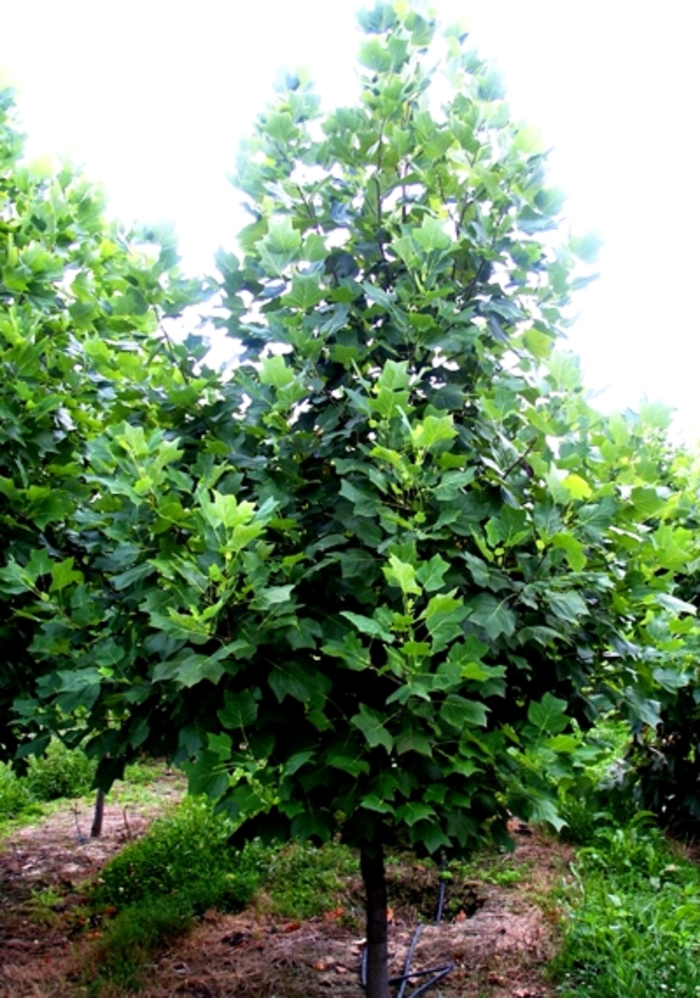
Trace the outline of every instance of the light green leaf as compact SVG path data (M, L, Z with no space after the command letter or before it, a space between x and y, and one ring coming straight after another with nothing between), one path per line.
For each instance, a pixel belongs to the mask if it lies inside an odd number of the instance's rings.
M452 241L445 228L445 223L438 219L426 214L420 226L413 229L411 235L415 242L423 252L427 253L435 251L441 252L447 249L452 245ZM447 137L451 142L451 137Z
M204 511L210 523L214 526L222 525L227 528L232 529L241 524L248 524L256 511L253 503L246 501L239 504L235 496L230 494L222 495L214 489L213 494L213 502L203 504Z
M299 231L294 229L291 219L286 217L270 219L268 233L258 244L258 250L263 263L275 276L281 276L298 257L302 241Z
M318 275L294 275L292 281L292 290L281 298L282 303L286 306L304 311L312 309L324 299L326 294L325 290L320 287Z
M573 473L568 475L563 479L562 484L569 492L573 499L579 500L588 498L592 494L592 490L589 484L578 474Z
M452 414L440 417L431 415L427 416L424 421L411 428L411 438L415 448L429 450L437 444L451 440L458 434L453 423Z
M678 614L685 613L693 615L697 614L697 608L692 604L682 600L670 594L664 593L657 593L656 600L660 606L674 614Z
M341 611L341 615L351 622L362 633L374 638L390 643L394 642L394 636L381 624L377 620L349 611Z
M419 595L422 591L416 580L416 571L413 566L400 560L396 555L390 555L389 562L389 566L383 566L382 570L388 582L400 588L404 594L415 594Z
M604 241L598 233L591 232L582 237L573 237L570 241L569 246L573 254L585 262L590 264L595 263Z
M385 363L381 373L377 381L377 388L385 388L392 392L401 391L408 386L410 377L408 371L408 364L406 361L396 362L388 359Z
M261 364L260 375L260 382L264 385L271 385L276 388L282 388L290 384L294 379L294 374L292 370L287 367L284 356L279 354L275 354L264 359Z

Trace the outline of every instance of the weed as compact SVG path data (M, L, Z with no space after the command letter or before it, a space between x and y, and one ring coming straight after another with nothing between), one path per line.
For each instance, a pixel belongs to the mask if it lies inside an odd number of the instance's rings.
M234 827L231 821L214 813L210 804L201 798L187 798L174 814L157 820L144 838L129 845L106 865L102 873L102 882L94 893L94 904L122 908L165 895L178 897L197 914L213 906L233 911L245 904L257 885L258 875L251 866L237 861L241 855L229 848L228 839Z
M330 843L318 848L308 844L294 843L272 851L268 850L267 872L265 879L265 889L272 911L285 917L301 919L316 916L338 905L338 894L345 888L341 877L358 873L358 862L355 854L345 846L338 843Z
M95 956L99 970L93 980L93 993L98 993L106 983L117 984L126 990L137 990L140 984L140 973L156 952L174 941L192 926L192 912L189 906L176 898L159 897L144 903L127 907L107 926L97 948Z
M479 861L460 861L451 863L450 868L451 874L467 879L475 880L497 886L509 886L519 883L527 877L532 867L531 862L513 864L511 854L503 854L495 853L480 856ZM452 879L448 874L445 879Z
M56 908L63 900L62 895L52 887L46 889L33 891L28 905L29 917L35 923L48 926L56 925L60 920Z

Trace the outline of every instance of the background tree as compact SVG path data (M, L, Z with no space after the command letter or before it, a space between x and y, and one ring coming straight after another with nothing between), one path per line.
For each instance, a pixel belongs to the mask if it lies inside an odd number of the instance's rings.
M82 478L87 442L125 415L148 426L153 408L158 406L158 426L187 422L188 398L198 398L202 385L192 375L194 341L179 347L164 337L163 322L202 298L197 282L183 279L176 270L177 256L168 232L127 233L105 220L103 193L66 164L56 172L48 161L29 164L22 160L22 138L14 121L12 91L0 91L0 535L3 593L7 603L0 626L4 654L0 680L0 755L11 758L17 747L18 729L9 707L17 698L34 690L42 638L36 634L37 615L31 608L45 586L59 605L70 590L75 628L90 621L86 589L82 585L83 554L87 537L81 536L78 510L91 502L93 490ZM70 635L54 633L52 641L70 655ZM161 405L167 385L167 405ZM28 649L36 640L36 655Z
M507 814L559 824L552 781L573 779L577 740L570 724L589 725L599 707L622 703L629 716L652 722L658 681L648 663L662 624L693 608L672 598L673 576L692 555L693 540L677 519L678 493L665 479L658 413L649 406L640 421L602 418L585 403L577 362L557 348L571 291L585 280L595 246L589 238L554 244L563 197L546 183L543 154L530 128L511 121L498 74L470 51L458 31L445 32L444 66L449 96L437 107L431 66L434 21L403 4L382 3L360 16L362 89L358 104L320 118L317 99L303 74L288 76L242 151L236 180L255 219L239 236L243 259L221 252L221 325L241 347L240 362L227 382L201 372L180 350L181 370L165 357L148 372L137 336L138 373L129 373L105 422L81 437L80 459L67 476L80 495L66 513L62 543L34 534L32 551L17 552L0 574L0 587L32 625L31 660L42 674L34 691L16 704L22 723L89 735L104 784L138 747L169 751L187 768L192 790L206 791L243 819L241 834L326 840L337 832L360 851L368 908L368 994L387 996L385 849L396 840L428 852L468 852L488 838L504 843ZM113 356L103 334L90 350ZM149 344L164 342L149 328Z

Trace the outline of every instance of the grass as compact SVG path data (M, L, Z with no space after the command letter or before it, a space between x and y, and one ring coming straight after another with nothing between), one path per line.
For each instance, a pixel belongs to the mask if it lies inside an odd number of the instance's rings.
M579 851L572 871L575 877L567 898L568 910L561 948L552 968L563 998L647 998L651 995L696 998L700 993L700 870L675 852L642 813L628 826L599 828L591 844Z

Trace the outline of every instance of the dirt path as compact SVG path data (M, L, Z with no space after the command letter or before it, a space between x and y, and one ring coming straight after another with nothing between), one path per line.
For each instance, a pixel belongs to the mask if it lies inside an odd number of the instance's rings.
M103 838L85 839L90 823L89 807L76 812L70 806L39 824L21 830L0 851L0 998L67 998L98 993L85 984L85 970L93 964L101 930L91 923L80 886L97 877L104 862L128 840L142 833L153 813L107 806ZM350 881L338 909L302 923L277 920L251 909L233 917L209 913L193 931L165 953L146 971L141 998L361 998L358 969L362 952L362 901L359 883ZM550 907L541 905L554 884L565 874L569 854L565 846L537 835L518 834L516 852L510 861L514 882L507 886L487 881L496 877L455 878L447 887L445 916L439 928L426 923L416 945L411 968L416 971L452 964L452 971L432 993L448 998L550 998L555 992L545 979L544 966L553 952L554 920ZM389 890L393 913L391 932L392 973L399 973L418 921L436 904L435 870L418 863L405 863L391 869ZM100 998L129 998L132 992L102 990Z

